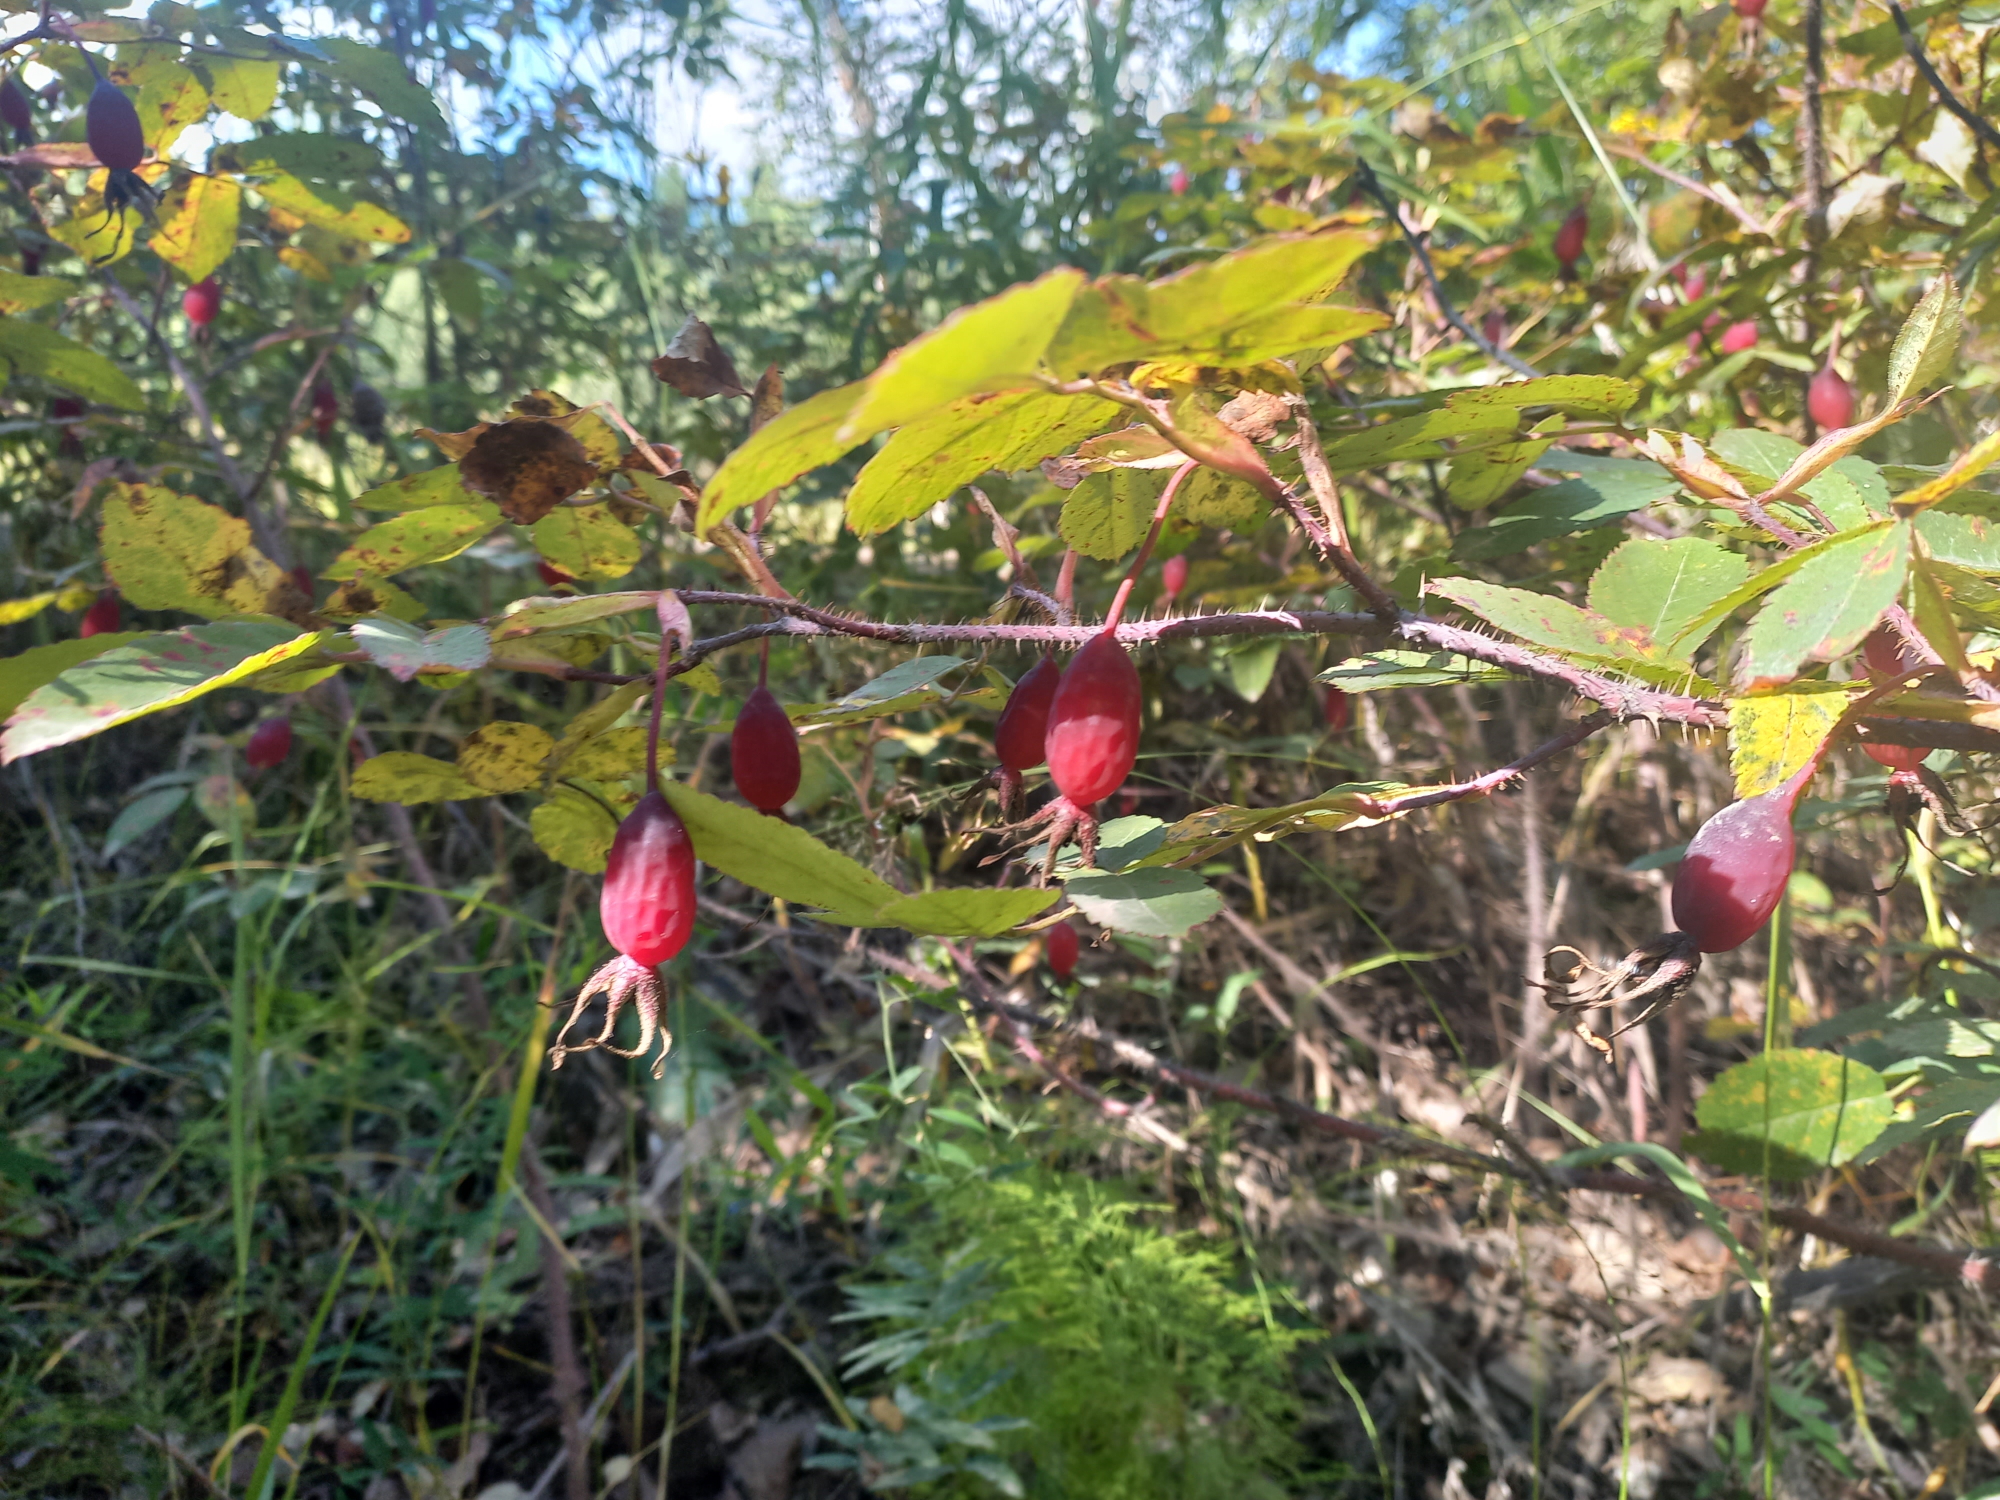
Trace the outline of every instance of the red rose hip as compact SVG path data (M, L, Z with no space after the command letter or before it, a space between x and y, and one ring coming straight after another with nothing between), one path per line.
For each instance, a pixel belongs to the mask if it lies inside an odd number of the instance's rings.
M1324 701L1324 720L1329 731L1337 733L1345 730L1351 721L1351 698L1347 692L1337 687L1328 687Z
M1870 740L1861 742L1864 752L1879 764L1893 771L1913 772L1921 765L1930 752L1927 748Z
M746 800L767 814L775 814L797 794L801 778L801 763L797 732L781 704L765 685L754 689L738 714L731 737L731 760L735 784Z
M1747 20L1758 20L1765 11L1768 0L1732 0L1732 7L1738 16Z
M995 729L995 752L1003 768L1022 773L1045 761L1048 719L1062 673L1052 657L1045 656L1015 683Z
M1161 572L1162 586L1165 598L1170 602L1177 598L1186 586L1190 565L1186 554L1177 554L1163 561Z
M1769 792L1730 804L1710 818L1691 840L1677 870L1670 895L1674 922L1706 954L1737 948L1764 926L1782 897L1796 857L1792 815L1798 799L1819 762L1815 759L1783 785Z
M1063 796L1079 810L1093 805L1120 787L1135 763L1141 723L1142 687L1136 667L1111 630L1095 636L1076 656L1062 676L1051 705L1045 749L1052 776Z
M538 559L536 566L538 574L546 586L552 587L574 582L573 576L546 561Z
M1725 355L1738 353L1755 347L1759 338L1759 327L1753 319L1732 323L1724 331L1718 344Z
M1830 363L1814 375L1808 387L1807 408L1812 420L1824 429L1832 430L1851 426L1855 405L1855 393L1850 385Z
M1048 930L1045 939L1045 953L1050 968L1059 980L1068 980L1074 972L1080 951L1080 941L1077 930L1066 921Z
M1579 205L1568 214L1556 233L1553 246L1554 253L1566 273L1573 271L1574 263L1584 254L1588 225L1587 207Z
M648 969L670 960L684 947L692 931L695 913L695 853L685 825L657 790L643 797L619 826L609 853L600 904L601 921L607 938L619 952Z
M197 328L205 328L214 321L221 307L222 295L219 283L211 276L189 287L183 294L183 310L190 323Z
M90 637L100 633L112 633L120 630L122 622L122 612L119 597L115 592L104 592L98 597L84 614L79 631L80 637Z
M246 743L244 753L246 762L255 769L270 769L282 763L288 756L292 745L293 731L288 717L280 716L265 720L256 727Z
M24 147L33 145L36 140L31 100L15 75L10 75L0 87L0 121L12 129L17 146Z

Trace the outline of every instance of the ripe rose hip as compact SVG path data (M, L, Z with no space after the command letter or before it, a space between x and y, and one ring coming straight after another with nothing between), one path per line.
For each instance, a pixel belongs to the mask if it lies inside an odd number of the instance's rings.
M1080 951L1080 941L1078 933L1070 923L1066 921L1048 930L1045 939L1045 953L1050 968L1059 980L1067 981L1074 972Z
M1894 771L1913 772L1922 764L1930 752L1925 748L1870 740L1861 742L1864 752L1879 764Z
M1163 561L1161 574L1164 597L1170 603L1179 596L1186 584L1189 572L1189 562L1185 554L1177 554Z
M183 294L183 310L190 323L197 328L204 328L213 322L221 307L222 293L218 280L211 276L189 287Z
M315 581L309 569L301 564L292 567L289 571L289 576L294 585L310 600L316 595Z
M1768 0L1732 0L1733 8L1738 17L1748 20L1756 20L1764 13Z
M122 614L119 597L115 592L108 591L99 595L84 614L79 631L80 637L90 637L100 633L112 633L121 630Z
M1336 733L1344 730L1351 721L1351 698L1347 692L1337 687L1330 687L1326 690L1323 707L1324 721L1329 730Z
M1870 676L1878 680L1891 680L1907 677L1923 667L1922 660L1897 629L1888 625L1877 625L1863 641L1863 659Z
M1176 168L1170 178L1170 190L1176 196L1184 195L1188 189L1190 180L1186 168Z
M127 95L107 79L99 78L86 107L86 140L93 154L101 165L113 172L131 172L139 166L145 155L144 135L135 106Z
M1553 245L1554 253L1566 274L1573 271L1575 263L1584 253L1588 226L1587 207L1580 205L1571 210L1557 231Z
M1675 924L1706 954L1735 949L1762 928L1781 899L1794 863L1795 841L1791 818L1797 801L1818 764L1816 759L1783 785L1767 793L1730 804L1708 820L1690 842L1675 875L1670 899Z
M1724 331L1718 344L1725 355L1737 353L1755 347L1759 338L1759 327L1753 319L1732 323Z
M573 583L574 579L571 575L549 563L544 559L538 559L536 566L538 573L545 585L552 587L562 584Z
M1019 773L1042 764L1046 757L1047 727L1052 704L1063 673L1051 656L1045 656L1015 683L995 729L995 752L1003 768Z
M801 764L797 732L781 704L766 686L761 685L752 692L738 714L731 737L731 759L735 784L746 800L767 814L775 814L797 794L801 779Z
M246 742L244 754L248 765L256 769L270 769L282 763L288 756L292 745L293 731L288 717L280 716L264 720L258 725Z
M317 439L324 444L331 435L339 410L337 394L330 383L322 381L315 388L312 398L312 410Z
M24 147L33 145L36 140L31 100L16 76L10 75L0 87L0 120L13 130L17 146Z
M1135 763L1141 724L1142 690L1138 671L1112 631L1106 630L1083 646L1062 676L1051 705L1045 750L1052 776L1064 798L1080 810L1093 805L1120 787Z
M1823 429L1832 430L1851 426L1855 405L1855 396L1852 385L1829 363L1815 374L1809 384L1807 402L1808 414Z
M649 969L671 959L684 947L692 931L695 913L695 853L685 825L657 790L644 796L620 824L609 853L600 904L601 921L607 938L619 952Z

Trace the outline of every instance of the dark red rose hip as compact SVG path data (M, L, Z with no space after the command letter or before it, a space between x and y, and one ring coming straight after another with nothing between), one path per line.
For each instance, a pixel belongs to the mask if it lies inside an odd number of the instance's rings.
M1690 842L1674 877L1670 905L1676 925L1706 954L1735 949L1762 928L1783 896L1794 862L1796 848L1791 816L1802 791L1817 767L1817 759L1775 790L1730 804L1708 820Z
M536 565L538 574L546 586L552 587L563 584L574 582L573 576L544 560L538 560Z
M1046 957L1050 968L1059 980L1067 980L1072 976L1080 953L1080 938L1074 927L1067 921L1048 930L1045 940Z
M798 735L782 705L767 687L760 685L747 699L737 717L731 737L732 772L738 790L747 801L769 815L779 812L796 794L802 777Z
M1554 252L1565 273L1573 272L1575 263L1584 252L1588 227L1588 210L1580 204L1568 214L1559 228L1553 243Z
M139 116L130 98L107 79L100 78L89 99L86 111L86 140L99 164L114 172L130 172L139 166L145 156L145 143Z
M1824 429L1833 430L1851 425L1855 406L1855 394L1849 382L1829 363L1814 375L1808 387L1807 407L1812 420Z
M1351 721L1351 698L1346 691L1337 687L1329 687L1326 691L1323 708L1324 719L1327 729L1336 733L1344 730Z
M325 443L332 433L339 410L338 398L332 384L322 381L315 388L312 398L312 410L316 436L320 442Z
M221 307L222 295L220 286L214 277L209 277L187 289L183 295L183 310L189 321L195 328L204 328L213 322Z
M31 100L16 76L10 75L0 87L0 121L12 129L17 146L24 147L33 145L36 139Z
M671 959L687 944L695 917L695 853L685 825L657 790L644 796L620 824L609 853L600 904L601 921L608 940L620 953L649 969Z
M1087 643L1064 672L1051 705L1045 750L1052 776L1063 796L1079 810L1093 805L1121 786L1135 763L1141 725L1142 687L1136 668L1113 632L1106 630Z
M122 612L119 597L115 592L105 592L98 597L84 614L79 631L80 637L90 637L100 633L112 633L120 630L122 622Z
M288 756L292 745L293 731L288 717L281 716L268 719L259 724L249 737L244 752L246 762L255 769L270 769L282 763Z
M1049 714L1062 674L1053 657L1045 656L1015 683L995 729L995 752L1003 768L1021 773L1044 763Z

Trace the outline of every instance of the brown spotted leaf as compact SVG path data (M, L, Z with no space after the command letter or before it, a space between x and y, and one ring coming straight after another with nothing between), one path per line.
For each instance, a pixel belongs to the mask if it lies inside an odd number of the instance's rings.
M580 441L552 422L529 419L512 419L481 431L460 461L461 478L466 487L493 500L508 520L530 526L597 478L597 470Z

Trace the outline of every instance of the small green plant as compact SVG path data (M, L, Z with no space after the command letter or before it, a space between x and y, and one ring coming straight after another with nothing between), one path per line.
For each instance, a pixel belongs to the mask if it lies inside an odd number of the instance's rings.
M1100 1183L1067 1179L1045 1166L960 1139L945 1143L956 1166L933 1150L926 1208L906 1226L899 1251L879 1264L889 1275L851 1287L848 1319L867 1323L875 1336L848 1356L848 1379L879 1372L899 1378L893 1400L854 1404L864 1431L826 1434L846 1451L816 1460L824 1466L862 1468L875 1489L934 1482L939 1496L1008 1494L1190 1500L1284 1494L1299 1465L1290 1357L1303 1335L1278 1324L1258 1297L1236 1288L1233 1258L1192 1238L1147 1225L1146 1208ZM913 1463L913 1436L936 1454L924 1464Z

